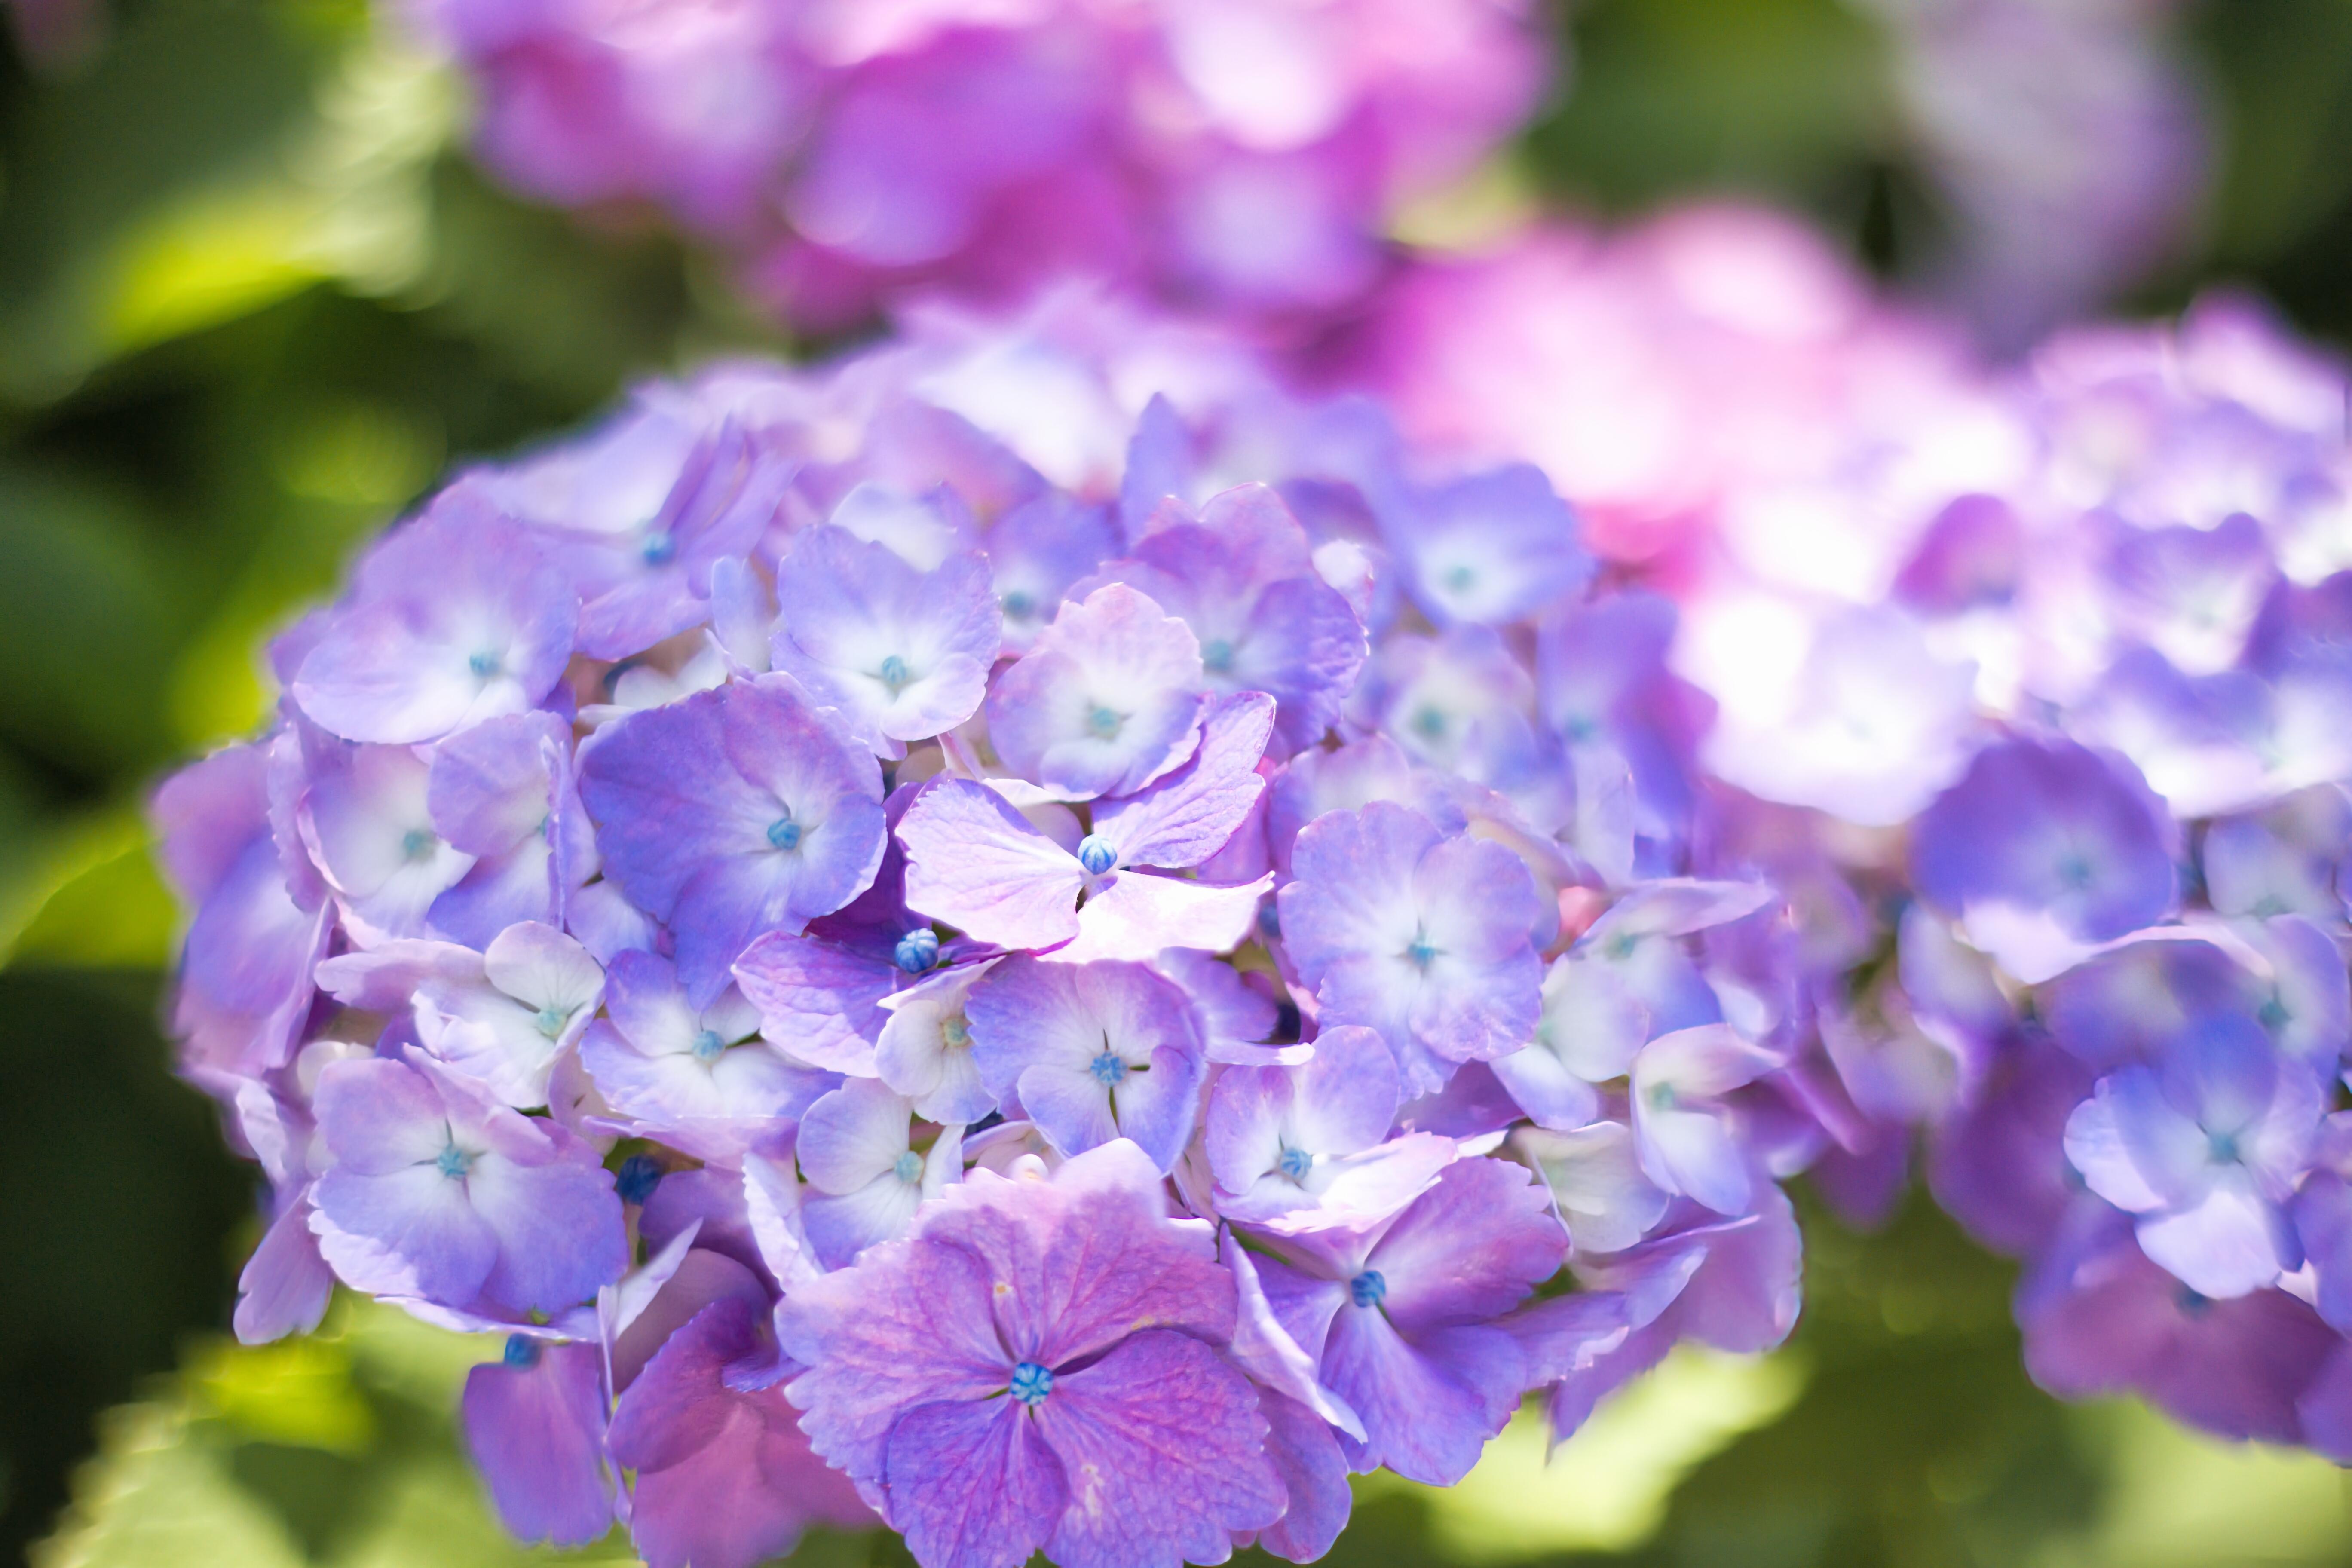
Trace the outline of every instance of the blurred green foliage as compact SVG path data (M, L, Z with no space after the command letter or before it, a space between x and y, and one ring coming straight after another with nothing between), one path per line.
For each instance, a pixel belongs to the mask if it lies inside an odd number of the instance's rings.
M173 762L251 728L268 701L257 642L332 584L347 553L454 464L509 449L591 415L629 381L730 346L784 347L698 261L652 229L590 231L494 190L453 151L465 107L445 75L373 33L359 0L117 0L102 48L71 71L42 78L0 48L0 1080L11 1115L14 1196L0 1224L0 1554L50 1535L78 1464L75 1509L38 1554L43 1564L505 1564L538 1561L491 1529L449 1423L456 1386L484 1347L348 1303L323 1338L253 1352L222 1340L236 1266L254 1234L251 1170L230 1158L209 1108L173 1079L156 1020L174 921L139 817L143 794ZM2189 1438L2134 1405L2062 1408L2027 1384L2005 1307L2009 1276L1917 1201L1886 1235L1864 1240L1811 1215L1809 1310L1791 1348L1762 1367L1686 1355L1601 1416L1546 1469L1537 1427L1516 1425L1473 1481L1447 1495L1374 1479L1332 1561L1349 1568L1557 1563L2045 1565L2352 1562L2341 1480L2326 1465ZM1617 213L1726 188L1804 209L1874 266L1900 275L1933 252L1945 221L1893 133L1885 42L1853 0L1587 0L1562 10L1573 87L1526 141L1520 178L1551 199ZM2185 19L2222 127L2221 179L2201 242L2136 304L2166 309L2213 278L2251 279L2315 331L2352 333L2352 0L2204 0ZM905 1563L885 1538L834 1537L803 1548L806 1568Z

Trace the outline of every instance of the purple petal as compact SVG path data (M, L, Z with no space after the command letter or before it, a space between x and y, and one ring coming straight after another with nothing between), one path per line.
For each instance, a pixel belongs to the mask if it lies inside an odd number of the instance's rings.
M924 788L908 806L897 832L908 856L906 888L908 907L985 942L1010 948L1044 948L1067 941L1078 932L1077 896L1087 878L1076 857L1040 832L991 788L970 780L942 779Z
M1440 1329L1408 1342L1377 1308L1343 1307L1334 1321L1323 1361L1324 1380L1361 1415L1368 1434L1364 1443L1345 1442L1352 1469L1364 1470L1381 1466L1425 1485L1452 1486L1470 1471L1489 1439L1503 1430L1526 1384L1527 1359L1509 1333L1482 1324Z
M753 942L734 963L733 973L744 996L760 1011L761 1035L772 1044L812 1066L858 1076L874 1072L874 1045L887 1019L879 1004L892 993L899 974L891 963L825 941L772 932Z
M1000 1400L928 1404L915 1407L891 1427L880 1475L890 1521L925 1568L996 1568L1025 1562L1049 1540L1069 1500L1064 1467L1023 1405L1005 1397Z
M604 1410L602 1356L593 1344L561 1344L545 1347L528 1366L488 1363L473 1368L463 1393L463 1413L467 1447L488 1484L504 1526L519 1540L576 1547L603 1537L614 1523L613 1482L604 1459Z
M1382 1310L1401 1331L1412 1336L1440 1326L1495 1318L1518 1303L1534 1286L1559 1270L1568 1238L1525 1166L1496 1159L1465 1159L1447 1166L1433 1189L1414 1202L1375 1245L1369 1259L1386 1282Z
M1288 1495L1265 1454L1266 1429L1253 1386L1209 1347L1185 1334L1152 1328L1128 1337L1090 1366L1056 1374L1052 1392L1035 1409L1036 1426L1069 1474L1082 1478L1073 1506L1065 1510L1046 1548L1065 1568L1114 1568L1180 1556L1190 1561L1217 1561L1230 1551L1233 1532L1262 1529L1281 1516Z
M240 1274L233 1329L241 1343L257 1344L314 1330L322 1319L331 1296L334 1277L320 1255L317 1238L310 1227L311 1205L307 1194L286 1205L268 1229Z
M1255 1543L1263 1550L1297 1563L1313 1563L1328 1552L1348 1522L1352 1504L1345 1458L1328 1424L1314 1411L1271 1390L1261 1391L1260 1408L1270 1430L1265 1452L1286 1489L1288 1501L1283 1517L1260 1533Z
M803 1436L781 1390L739 1393L723 1381L727 1365L755 1351L758 1315L747 1302L729 1299L707 1308L670 1339L621 1400L614 1412L609 1445L615 1463L636 1471L630 1525L633 1540L650 1568L742 1568L790 1551L807 1524L854 1527L869 1516L843 1476L822 1466Z
M1118 850L1117 865L1186 868L1210 857L1226 843L1265 790L1265 782L1255 770L1264 754L1275 715L1273 700L1255 692L1214 700L1204 712L1199 748L1187 763L1131 797L1108 803L1094 815L1094 832Z
M1255 929L1258 911L1274 881L1271 871L1252 882L1229 887L1140 871L1115 872L1077 911L1078 936L1046 955L1055 962L1081 963L1100 960L1151 961L1171 948L1221 953L1242 944Z

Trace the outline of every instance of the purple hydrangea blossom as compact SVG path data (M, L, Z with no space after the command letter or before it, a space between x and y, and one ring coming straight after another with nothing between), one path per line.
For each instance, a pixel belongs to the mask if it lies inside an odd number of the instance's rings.
M1206 685L1199 642L1182 621L1166 614L1146 595L1121 584L1110 584L1066 606L991 690L987 710L990 739L1012 772L1068 800L1133 793L1183 763L1197 744Z
M575 440L467 474L374 555L347 605L301 621L272 650L291 693L265 736L200 764L158 794L164 860L194 911L175 1010L189 1078L225 1103L271 1184L236 1322L254 1340L315 1326L337 1282L512 1348L471 1380L468 1439L503 1516L520 1535L578 1542L618 1518L649 1563L747 1568L818 1521L855 1529L879 1509L929 1565L1054 1552L1066 1563L1213 1558L1243 1543L1311 1560L1347 1521L1350 1466L1457 1475L1523 1392L1547 1389L1563 1421L1685 1337L1763 1349L1793 1318L1794 1237L1773 1180L1855 1134L1812 1039L1815 952L1770 884L1793 867L1811 897L1833 873L1719 801L1696 766L1689 715L1654 720L1630 691L1674 693L1650 640L1586 692L1563 624L1655 626L1586 601L1579 544L1533 537L1559 505L1523 482L1400 452L1381 420L1293 399L1234 339L1072 294L1007 324L942 311L844 363L792 371L742 363L639 391L625 415ZM2239 979L2213 992L2314 1073L2347 1032L2352 995L2328 984L2329 929L2305 912L2250 921L2206 942ZM1433 635L1412 605L1410 497L1525 500L1524 515L1444 524L1528 542L1551 574ZM451 711L390 739L331 727L377 700L355 647ZM1289 1310L1385 1268L1401 1283L1368 1317L1308 1324ZM452 639L478 633L522 652L479 685L443 679ZM2318 1195L2286 1206L2321 1274L2337 1268ZM463 525L479 559L439 589L427 548ZM1528 1306L1573 1241L1581 1291ZM1582 1087L1546 1100L1523 1067L1540 1056ZM937 1483L980 1452L1001 1484ZM570 597L541 615L541 567ZM866 1378L876 1356L924 1387Z
M563 573L525 531L497 515L480 497L461 487L451 490L422 518L396 533L362 561L352 602L332 616L292 681L293 696L311 721L347 740L399 744L436 740L480 719L523 710L545 698L562 672L579 620L578 596Z
M492 170L539 199L574 207L650 203L727 252L795 323L827 331L852 324L891 292L925 285L1001 298L1058 272L1107 278L1234 310L1282 315L1339 308L1381 274L1386 214L1472 168L1536 103L1549 54L1523 7L1391 0L1304 11L1263 2L1160 12L1075 0L782 16L676 4L624 15L575 6L519 15L474 0L414 0L405 9L425 34L456 55L481 104L477 147Z
M554 1311L578 1304L621 1273L626 1258L620 1211L611 1181L587 1148L561 1127L524 1118L419 1052L400 1059L336 1062L321 1072L318 1091L319 1131L334 1162L315 1186L313 1226L339 1278L378 1293L464 1306L478 1300L516 1311Z
M1371 1026L1387 1040L1409 1090L1441 1088L1454 1063L1503 1056L1532 1037L1539 1014L1540 964L1529 939L1542 911L1525 862L1499 845L1468 837L1445 837L1428 818L1408 808L1376 801L1357 811L1327 814L1303 830L1292 856L1293 880L1279 891L1279 909L1286 946L1327 1022Z
M1566 1237L1523 1167L1482 1158L1449 1164L1430 1190L1375 1226L1298 1234L1272 1243L1277 1256L1259 1262L1258 1274L1282 1329L1318 1364L1321 1380L1363 1420L1364 1438L1342 1437L1353 1469L1384 1466L1428 1485L1451 1485L1467 1472L1486 1439L1501 1430L1530 1381L1518 1341L1494 1323L1559 1267Z
M2028 983L2046 980L2077 962L2097 944L2161 921L2176 906L2176 832L2161 804L2120 759L2105 758L2079 745L2017 739L1979 752L1964 777L1920 816L1914 850L1913 873L1923 898L1959 920L1973 942Z
M860 739L892 755L902 753L904 742L951 731L979 709L1000 640L1001 618L987 562L975 552L957 554L928 572L918 570L885 544L865 542L839 528L823 527L801 534L777 570L781 621L772 647L776 668L797 677L815 700L843 712Z
M1057 1150L1071 1156L1116 1140L1130 1141L1164 1171L1171 1168L1192 1134L1204 1065L1198 1028L1183 992L1143 964L1107 961L1071 964L1016 955L993 970L965 998L973 1066L1000 1105L1019 1105Z
M670 925L678 943L679 970L690 994L705 1000L725 986L730 965L753 939L772 930L792 931L847 903L868 884L878 868L887 837L878 770L828 710L819 709L790 678L771 675L633 716L604 731L582 759L582 795L594 821L606 871L640 907Z
M1042 1547L1058 1563L1091 1568L1224 1556L1235 1531L1266 1529L1284 1514L1287 1493L1263 1449L1267 1427L1255 1387L1221 1352L1235 1330L1234 1289L1204 1229L1166 1218L1152 1159L1124 1140L1111 1140L1048 1175L1033 1163L1008 1179L975 1172L904 1239L871 1250L856 1268L827 1276L788 1297L780 1323L785 1352L809 1370L787 1386L817 1451L857 1480L927 1565L963 1568L1023 1561Z

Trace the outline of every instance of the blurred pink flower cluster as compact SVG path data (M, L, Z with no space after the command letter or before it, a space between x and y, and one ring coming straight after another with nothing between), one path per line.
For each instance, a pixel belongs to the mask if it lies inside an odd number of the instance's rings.
M751 285L805 328L854 323L887 293L938 283L980 298L1013 296L1055 273L1082 273L1213 307L1265 315L1333 307L1377 278L1385 216L1402 200L1459 175L1528 117L1545 82L1549 49L1521 0L408 0L411 21L460 58L478 90L480 154L507 180L562 205L651 203L740 258Z

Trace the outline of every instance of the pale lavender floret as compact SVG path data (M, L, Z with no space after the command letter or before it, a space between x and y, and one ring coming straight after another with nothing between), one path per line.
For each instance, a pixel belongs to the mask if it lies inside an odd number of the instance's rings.
M2200 843L2200 867L2209 900L2221 914L2270 916L2296 912L2321 921L2343 921L2348 910L2342 888L2344 864L2352 857L2352 798L2340 784L2326 783L2300 791L2261 811L2215 821L2208 826Z
M488 943L476 972L455 964L420 975L415 992L418 1034L431 1054L486 1085L514 1107L530 1108L547 1104L551 1074L560 1056L580 1040L604 994L605 975L593 955L575 941L547 925L526 921L508 928Z
M803 1116L794 1146L799 1166L812 1191L801 1200L802 1221L818 1260L829 1268L847 1268L866 1247L903 1235L921 1201L935 1195L961 1173L960 1128L950 1127L926 1156L911 1149L911 1102L874 1079L853 1079L814 1102Z
M1364 628L1347 601L1317 573L1307 534L1276 491L1255 483L1211 497L1195 522L1187 519L1154 528L1133 545L1129 559L1110 563L1097 579L1128 583L1189 624L1198 639L1206 682L1212 689L1226 693L1264 692L1279 703L1277 721L1288 751L1317 743L1331 725L1367 655Z
M887 755L903 755L904 742L937 735L963 722L979 709L1000 644L1001 618L987 562L977 553L957 553L929 571L919 571L885 545L862 541L842 529L826 525L801 533L778 568L777 588L781 619L771 646L775 668L797 677L816 702L838 709L862 741Z
M628 952L618 955L608 976L607 1016L591 1026L580 1045L581 1060L612 1110L647 1133L708 1160L732 1159L780 1122L795 1119L837 1080L785 1057L760 1037L760 1013L731 987L706 1007L696 1007L667 961L650 953Z
M499 515L483 498L460 486L443 493L425 515L393 534L360 563L352 599L331 617L291 682L293 699L312 721L347 740L396 744L433 741L480 720L532 708L554 688L572 650L580 606L568 578L525 530Z
M461 1407L467 1449L486 1480L502 1523L519 1540L579 1547L604 1536L614 1521L614 1479L604 1455L605 1410L603 1356L594 1343L566 1343L544 1346L519 1335L509 1341L504 1360L475 1366L465 1385Z
M1914 833L1910 869L1921 897L1960 922L1970 942L2029 984L2047 979L2084 957L2092 947L2162 920L2177 905L2176 832L2161 804L2127 763L2068 742L2014 738L1986 747L1964 776L1923 813Z
M478 1301L513 1310L556 1311L583 1300L622 1273L628 1261L620 1205L593 1151L560 1127L523 1117L419 1052L404 1058L336 1062L321 1071L316 1099L320 1131L335 1163L316 1184L314 1224L324 1255L340 1278L357 1289L465 1308Z
M1417 763L1503 793L1532 822L1549 832L1565 825L1571 810L1570 772L1556 742L1536 721L1536 687L1509 645L1491 627L1467 626L1452 628L1437 638L1399 635L1386 639L1351 699L1360 723L1384 731Z
M1643 1170L1641 1153L1633 1130L1622 1121L1595 1121L1571 1131L1524 1128L1513 1135L1514 1147L1531 1163L1547 1184L1567 1228L1573 1255L1579 1259L1622 1251L1640 1242L1666 1214L1672 1195L1651 1181Z
M564 553L583 599L577 638L579 652L597 659L625 659L709 620L713 613L714 576L720 564L749 556L775 516L797 467L782 455L762 450L731 419L694 443L656 511L584 539L573 534ZM558 529L571 524L572 515L561 513L546 521Z
M970 1022L964 1009L971 988L988 973L992 963L987 962L937 972L896 993L882 1005L888 1014L876 1042L872 1061L880 1081L908 1099L916 1115L944 1124L971 1124L997 1110L997 1100L982 1082L972 1053Z
M1434 1182L1457 1152L1450 1140L1421 1132L1388 1142L1401 1094L1394 1059L1376 1030L1343 1025L1318 1035L1310 1059L1297 1067L1234 1067L1219 1074L1209 1100L1205 1152L1218 1185L1217 1210L1229 1219L1269 1225L1291 1215L1307 1225L1375 1221L1393 1213Z
M2303 1063L2283 1057L2252 1022L2216 1020L2172 1044L2158 1066L2129 1065L2104 1079L2067 1121L2065 1153L2094 1193L2137 1216L2135 1229L2142 1251L2191 1289L2215 1300L2242 1296L2302 1266L2302 1252L2285 1207L2304 1173L2326 1106L2320 1081Z
M1579 544L1576 515L1558 496L1541 469L1522 463L1464 478L1432 489L1383 487L1381 524L1389 545L1405 565L1415 603L1440 626L1460 624L1496 626L1524 618L1538 609L1580 594L1593 574L1594 559Z
M1366 1437L1341 1439L1352 1469L1385 1467L1427 1485L1451 1485L1469 1471L1488 1439L1503 1429L1528 1384L1528 1359L1514 1336L1495 1323L1561 1263L1567 1238L1524 1167L1500 1161L1472 1158L1448 1165L1433 1187L1381 1225L1275 1239L1277 1256L1256 1265L1269 1302L1286 1331L1318 1362L1322 1382L1361 1418Z
M2153 648L2134 646L2114 662L2095 689L2066 715L2069 731L2092 743L2108 746L2130 757L2178 816L2195 817L2253 809L2301 789L2352 775L2352 666L2342 647L2296 647L2263 668L2238 668L2201 676L2184 675Z
M1197 640L1188 626L1133 589L1113 583L1065 605L1028 653L998 677L985 704L990 739L1013 773L1072 800L1133 793L1183 762L1196 745L1206 683Z
M1629 1098L1643 1173L1663 1191L1685 1194L1722 1215L1746 1213L1755 1184L1737 1112L1724 1104L1724 1097L1782 1065L1781 1058L1746 1041L1728 1025L1712 1024L1679 1030L1648 1041L1633 1060Z
M1447 838L1423 815L1384 801L1357 810L1327 814L1305 828L1293 850L1294 880L1277 895L1285 947L1328 1025L1364 1024L1379 1030L1396 1057L1408 1093L1440 1089L1455 1063L1500 1057L1530 1039L1540 1015L1541 967L1529 938L1544 911L1524 860L1499 845L1465 837Z
M787 676L737 682L618 721L583 749L581 793L593 820L606 872L639 908L667 925L676 939L679 973L691 997L705 1004L727 987L731 963L753 940L770 931L798 931L812 919L842 908L870 884L879 866L887 835L878 766L828 712L816 708Z
M1071 588L1116 552L1117 541L1110 518L1103 506L1085 504L1058 490L1048 490L1009 510L990 527L986 538L986 552L1003 619L1003 650L1016 655L1028 652Z
M1772 899L1771 889L1761 884L1671 878L1637 887L1609 908L1544 973L1541 1014L1529 1046L1496 1059L1493 1069L1522 1107L1541 1126L1569 1131L1594 1120L1598 1104L1593 1086L1628 1074L1639 1047L1654 1034L1716 1020L1714 995L1679 939L1750 915Z
M1118 1139L1131 1140L1164 1171L1172 1168L1192 1134L1204 1066L1197 1027L1183 993L1140 963L1112 962L1065 965L1018 955L997 966L965 999L974 1063L983 1082L1002 1105L1018 1104L1060 1152L1072 1156Z
M1249 814L1264 786L1254 767L1264 749L1273 712L1269 699L1252 694L1212 702L1195 756L1138 795L1099 808L1096 832L1070 848L1048 837L993 789L971 780L943 778L925 787L908 808L897 836L908 852L908 903L922 913L956 926L977 940L1016 950L1056 948L1064 960L1148 959L1171 947L1222 952L1245 940L1270 878L1230 885L1150 875L1143 867L1191 867L1220 849Z
M343 745L323 737L305 743L309 784L299 812L303 838L355 934L370 942L426 935L433 904L470 873L476 859L442 838L429 810L430 763L416 749L387 745Z
M1220 1354L1236 1326L1233 1278L1216 1263L1207 1228L1169 1222L1154 1162L1122 1140L1070 1160L1050 1177L1032 1160L1009 1178L977 1170L925 1212L908 1237L870 1249L855 1268L809 1282L785 1300L777 1321L785 1352L809 1369L787 1387L816 1450L866 1489L925 1568L998 1568L1043 1549L1066 1568L1112 1568L1223 1559L1235 1532L1265 1529L1284 1513L1286 1490L1264 1453L1268 1431L1253 1388Z
M475 859L461 880L437 896L426 913L433 931L481 949L507 927L526 920L562 927L567 900L598 870L593 833L578 800L573 776L571 728L555 715L535 712L494 718L457 734L434 750L426 788L427 813L444 842Z
M2094 541L2103 532L2108 536L2098 580L2116 636L2147 644L2183 673L2193 677L2218 673L2238 664L2260 613L2279 578L2274 554L2260 523L2242 512L2230 515L2210 529L2182 526L2141 529L2095 515L2086 521Z

